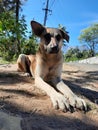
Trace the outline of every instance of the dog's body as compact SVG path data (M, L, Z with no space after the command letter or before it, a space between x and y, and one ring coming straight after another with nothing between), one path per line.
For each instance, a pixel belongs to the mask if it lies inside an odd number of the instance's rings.
M64 38L67 42L69 41L69 37L68 34L59 29L50 28L46 28L40 24L34 21L31 22L32 29L35 35L36 35L41 38L41 42L39 45L39 49L35 56L34 55L30 55L20 54L20 55L17 61L18 66L18 70L21 71L30 73L35 79L35 82L36 86L45 91L50 97L55 108L59 108L64 111L66 110L70 110L71 107L76 108L85 109L86 111L86 104L84 100L76 96L70 89L67 85L65 85L61 79L61 75L63 60L61 49ZM51 83L52 85L48 84Z

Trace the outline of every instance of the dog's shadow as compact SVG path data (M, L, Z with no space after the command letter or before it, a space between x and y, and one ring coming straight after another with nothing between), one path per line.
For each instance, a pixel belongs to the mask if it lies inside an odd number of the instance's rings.
M97 79L98 81L98 71L92 71L88 72L85 72L85 75L78 77L77 79L73 77L69 78L67 79L69 80L65 80L65 78L63 79L64 83L68 85L71 89L72 91L78 95L82 95L88 99L92 102L98 104L98 91L96 91L97 87L94 91L94 87L92 84L93 89L90 89L90 83L98 82ZM66 72L71 75L71 73L74 73L72 72ZM88 87L85 87L85 84L88 84ZM83 84L84 87L82 87ZM65 71L64 73L66 73ZM78 73L77 71L76 73Z
M19 73L15 71L16 72L0 72L0 85L6 85L15 84L23 82L26 83L30 83L31 82L31 78L26 76L23 76L24 74L20 72L21 73Z

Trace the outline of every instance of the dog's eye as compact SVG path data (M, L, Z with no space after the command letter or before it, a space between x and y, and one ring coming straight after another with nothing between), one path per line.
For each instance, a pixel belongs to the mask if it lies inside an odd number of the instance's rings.
M51 38L51 36L48 32L46 35L44 35L45 40L48 42L50 42Z
M59 35L60 34L56 35L56 40L59 41L61 40L61 36Z

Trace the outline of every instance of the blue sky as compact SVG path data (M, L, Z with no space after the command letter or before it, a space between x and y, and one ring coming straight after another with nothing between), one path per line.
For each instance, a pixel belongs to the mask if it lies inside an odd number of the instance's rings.
M88 27L93 23L98 23L98 0L49 0L49 9L52 10L52 14L50 15L49 13L46 26L51 27L58 27L58 24L61 24L66 27L66 28L69 33L70 37L70 41L68 45L70 47L77 46L81 45L78 40L78 38L80 34L81 30L82 30ZM44 18L44 14L45 12L41 9L44 8L45 8L46 2L46 0L27 0L27 1L22 3L25 4L22 7L23 11L22 12L25 16L28 28L28 30L31 30L30 23L31 20L33 19L43 24Z

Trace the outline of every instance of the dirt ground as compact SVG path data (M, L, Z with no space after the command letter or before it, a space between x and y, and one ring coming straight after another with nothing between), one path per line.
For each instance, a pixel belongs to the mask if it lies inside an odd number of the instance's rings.
M78 66L74 64L64 64L63 70L62 73L62 77L65 83L79 96L85 99L87 103L89 108L88 112L85 113L81 111L77 110L77 111L72 113L68 112L64 113L62 111L53 109L50 99L45 93L35 87L34 83L34 79L30 77L26 77L23 73L20 73L16 71L17 65L15 64L8 64L6 65L0 65L0 130L98 130L98 68L92 67L95 69L88 68L90 69L86 69L87 66L80 65Z

